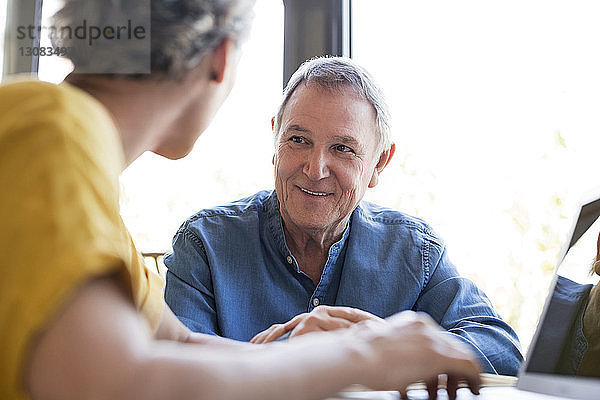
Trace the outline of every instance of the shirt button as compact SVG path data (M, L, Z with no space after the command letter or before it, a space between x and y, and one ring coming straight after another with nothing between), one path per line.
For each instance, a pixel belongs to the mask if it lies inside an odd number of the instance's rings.
M313 297L312 303L314 307L317 307L318 306L320 302L318 298L316 296L314 299Z
M293 262L293 260L291 256L287 256L287 262L290 264L294 263Z

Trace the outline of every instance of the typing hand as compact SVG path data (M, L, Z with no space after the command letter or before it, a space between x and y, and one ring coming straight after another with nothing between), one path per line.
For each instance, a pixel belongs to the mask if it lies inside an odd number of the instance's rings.
M409 384L421 381L427 385L430 399L437 399L438 379L446 379L449 398L456 399L456 391L460 382L465 381L473 393L478 394L480 382L480 367L475 355L468 346L443 330L428 315L406 311L395 315L387 319L382 323L367 321L357 324L349 330L349 334L361 338L367 344L362 349L367 365L363 384L373 389L386 390L398 390L403 398L406 398L406 389Z

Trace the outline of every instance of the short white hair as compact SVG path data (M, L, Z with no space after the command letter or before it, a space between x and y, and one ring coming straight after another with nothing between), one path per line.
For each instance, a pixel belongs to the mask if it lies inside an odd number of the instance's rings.
M304 62L291 77L283 92L283 97L276 116L274 125L275 141L279 138L283 114L291 96L300 84L314 84L326 90L336 90L347 87L351 88L358 96L371 104L376 114L376 129L379 135L379 141L378 152L388 151L392 145L390 113L383 92L368 72L348 57L317 57Z

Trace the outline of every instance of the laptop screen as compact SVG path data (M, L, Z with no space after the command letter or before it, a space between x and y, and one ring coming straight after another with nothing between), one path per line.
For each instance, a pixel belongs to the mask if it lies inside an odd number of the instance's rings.
M600 277L594 270L598 238L600 231L600 198L583 205L580 209L570 236L561 252L557 269L538 329L527 361L526 372L550 374L591 376L600 377L600 288L594 288Z

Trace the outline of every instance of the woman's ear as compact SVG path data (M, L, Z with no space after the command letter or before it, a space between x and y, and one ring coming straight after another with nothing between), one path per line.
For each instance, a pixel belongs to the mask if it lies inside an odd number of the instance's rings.
M210 79L218 83L223 82L227 70L231 63L235 63L234 51L235 53L235 44L232 38L226 37L221 42L211 53L210 64Z

